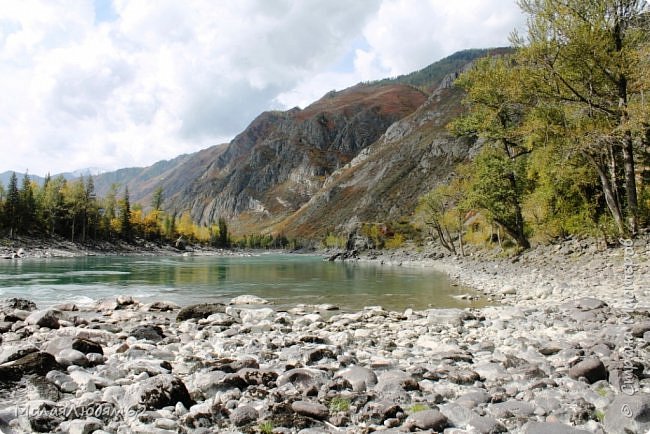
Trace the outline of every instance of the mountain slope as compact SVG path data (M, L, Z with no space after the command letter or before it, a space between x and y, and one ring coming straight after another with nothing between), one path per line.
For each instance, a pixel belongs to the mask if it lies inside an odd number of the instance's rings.
M240 233L270 231L308 237L317 237L355 221L380 221L408 216L416 205L418 197L449 176L457 162L464 160L472 153L472 143L452 137L445 126L462 111L462 91L453 87L453 79L476 58L490 54L502 54L509 49L469 50L455 54L414 73L391 79L357 85L339 92L331 92L304 109L264 112L228 144L218 145L145 168L132 168L99 175L95 181L99 195L105 193L113 182L128 185L132 201L147 207L157 187L164 188L164 209L178 214L188 211L197 222L210 223L223 216L228 219L233 230Z
M438 88L417 111L392 125L381 139L360 153L353 161L331 176L321 189L299 211L276 227L276 231L284 231L293 235L306 236L323 235L329 231L340 231L353 221L380 221L395 220L412 212L417 204L418 198L450 175L456 164L466 159L472 152L473 142L453 137L446 129L446 125L460 113L462 92L449 85Z
M416 110L428 98L425 93L410 86L396 84L374 85L358 85L340 92L332 92L303 110L297 108L284 112L267 112L262 114L231 142L221 155L202 172L188 189L174 201L173 209L178 212L189 209L195 219L205 223L215 221L218 216L225 216L235 221L235 227L241 230L258 229L288 216L310 199L332 173L349 162L363 149L375 142L391 124Z

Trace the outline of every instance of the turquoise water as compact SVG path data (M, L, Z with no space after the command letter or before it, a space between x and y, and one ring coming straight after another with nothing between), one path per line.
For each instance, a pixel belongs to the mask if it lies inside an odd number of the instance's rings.
M452 286L445 275L427 269L381 266L377 264L337 263L325 262L318 256L264 254L251 257L87 257L78 258L13 260L0 261L0 298L23 297L35 301L40 308L66 302L89 304L99 299L120 294L130 295L144 303L159 300L167 300L183 305L206 302L226 302L236 295L253 294L270 300L280 307L290 307L300 304L332 303L346 310L358 309L369 305L379 305L392 310L402 310L409 307L419 309L430 307L466 307L484 305L482 301L470 302L457 299L452 296L472 292L467 289Z

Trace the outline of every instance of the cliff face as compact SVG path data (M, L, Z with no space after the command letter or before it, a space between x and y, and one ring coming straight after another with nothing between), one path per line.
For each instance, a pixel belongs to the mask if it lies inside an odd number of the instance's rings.
M414 87L396 84L383 85L359 85L341 92L331 93L303 110L297 108L284 112L265 112L253 121L246 130L236 137L215 160L199 168L195 181L180 195L174 196L173 209L178 212L189 209L194 218L202 222L214 221L220 216L225 216L234 222L234 228L253 230L281 220L295 212L317 192L332 173L351 161L359 152L372 144L395 122L413 112L426 101L427 95Z
M365 149L349 163L333 174L302 208L275 228L295 235L324 234L329 230L341 231L353 221L377 221L396 220L412 213L420 196L448 178L456 164L468 158L473 151L473 142L453 137L446 129L446 125L460 113L462 92L452 87L449 81L436 90L418 110L389 127L383 136L371 146Z
M351 222L394 220L412 214L419 197L449 176L456 164L473 154L472 143L451 136L445 126L461 112L462 92L453 87L453 78L475 58L489 54L484 50L470 50L449 57L420 71L396 79L357 85L339 92L331 92L306 108L262 113L230 143L216 146L142 169L128 169L98 176L97 183L100 195L109 183L118 180L129 186L132 201L148 206L152 194L159 185L164 188L166 211L179 213L190 211L194 219L202 223L215 222L219 216L227 217L234 232L282 232L292 236L318 237L330 230L339 230Z

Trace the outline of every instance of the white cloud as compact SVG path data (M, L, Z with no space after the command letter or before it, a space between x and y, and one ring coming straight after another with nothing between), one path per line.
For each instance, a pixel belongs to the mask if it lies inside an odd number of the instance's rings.
M0 171L29 169L31 173L60 172L86 167L114 168L151 163L228 140L263 110L307 104L333 88L339 89L361 81L409 72L460 48L502 44L518 17L515 6L502 0L483 1L458 0L454 3L462 12L437 0L292 1L288 0L242 0L231 2L159 0L155 2L113 0L111 17L98 17L94 1L25 0L18 2L0 2ZM334 68L340 60L350 58L345 71ZM104 8L109 0L101 0Z

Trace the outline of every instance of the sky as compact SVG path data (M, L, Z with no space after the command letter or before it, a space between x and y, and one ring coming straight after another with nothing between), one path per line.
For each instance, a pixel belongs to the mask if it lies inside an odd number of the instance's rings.
M232 140L262 111L306 106L331 90L340 90L357 83L412 72L462 49L505 46L513 29L523 27L523 18L514 0L173 0L0 0L0 172L11 170L39 175L89 168L106 170L145 165Z

